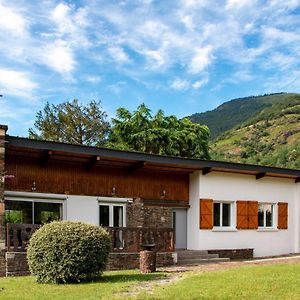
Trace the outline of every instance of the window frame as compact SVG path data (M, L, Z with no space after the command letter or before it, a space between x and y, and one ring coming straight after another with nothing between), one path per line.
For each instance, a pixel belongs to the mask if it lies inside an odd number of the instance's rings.
M98 222L99 226L101 226L100 215L100 206L109 206L109 226L107 227L115 227L113 226L114 222L114 207L119 206L123 207L123 226L120 227L126 227L126 203L119 202L115 202L99 201L98 204Z
M214 200L213 203L213 230L229 230L229 231L235 228L235 214L236 206L234 201L222 200ZM229 220L230 222L229 226L223 226L223 204L229 204L230 206L230 216ZM219 203L220 205L220 224L219 226L215 226L214 223L214 205L215 203Z
M263 214L264 212L263 221L263 226L259 226L259 221L258 224L258 230L262 230L275 229L277 228L277 221L276 223L277 217L277 203L271 202L258 202L258 210L261 205L265 206L267 205L271 205L272 209L272 226L266 226L266 211L264 207Z

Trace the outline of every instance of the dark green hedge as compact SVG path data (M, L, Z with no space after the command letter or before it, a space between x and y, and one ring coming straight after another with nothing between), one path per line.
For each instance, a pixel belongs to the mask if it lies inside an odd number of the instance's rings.
M94 280L100 277L105 268L111 244L110 237L106 230L98 226L90 225L79 222L63 221L55 221L45 225L35 232L30 240L29 246L27 252L27 258L31 274L37 277L37 282L50 283L68 283Z

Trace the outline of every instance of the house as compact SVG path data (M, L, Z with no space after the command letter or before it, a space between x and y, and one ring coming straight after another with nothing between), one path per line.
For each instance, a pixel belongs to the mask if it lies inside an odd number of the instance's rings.
M39 225L56 219L81 221L108 227L113 240L113 252L110 257L110 268L125 268L138 266L138 254L142 244L153 242L157 244L158 262L162 265L172 263L177 249L204 250L218 254L222 257L250 257L253 253L255 257L300 253L300 171L287 169L223 162L170 157L36 140L11 136L6 134L7 126L0 126L0 170L3 179L0 188L0 237L6 258L0 265L6 265L6 274L14 274L26 272L16 267L26 263L24 253L26 246L26 240Z

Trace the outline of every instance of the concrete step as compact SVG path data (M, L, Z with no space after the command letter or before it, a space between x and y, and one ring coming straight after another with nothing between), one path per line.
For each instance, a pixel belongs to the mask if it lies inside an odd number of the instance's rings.
M219 255L217 254L202 254L186 253L181 253L179 254L178 252L178 260L187 259L204 259L215 258L219 258Z
M190 253L197 254L208 254L208 251L206 250L177 250L175 251L179 254L177 255L184 254L192 254Z
M178 260L177 265L199 265L203 264L212 263L227 262L231 260L228 258L214 258L204 259L200 259L196 258L198 259L190 259Z

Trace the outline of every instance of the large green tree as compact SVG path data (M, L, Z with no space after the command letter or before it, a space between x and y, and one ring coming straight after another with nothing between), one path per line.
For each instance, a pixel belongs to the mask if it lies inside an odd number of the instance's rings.
M54 141L93 146L102 146L106 141L109 130L109 124L106 113L102 109L100 102L92 101L86 105L80 104L77 99L61 103L56 105L47 103L43 109L37 113L34 128L29 128L29 137L33 139L37 139Z
M175 156L208 159L209 155L208 146L209 130L207 126L193 123L188 119L179 119L174 116L165 116L161 109L154 115L151 114L151 110L145 104L141 104L133 113L124 108L117 109L116 118L112 118L112 126L107 145L108 147L126 150L138 151L155 154Z

